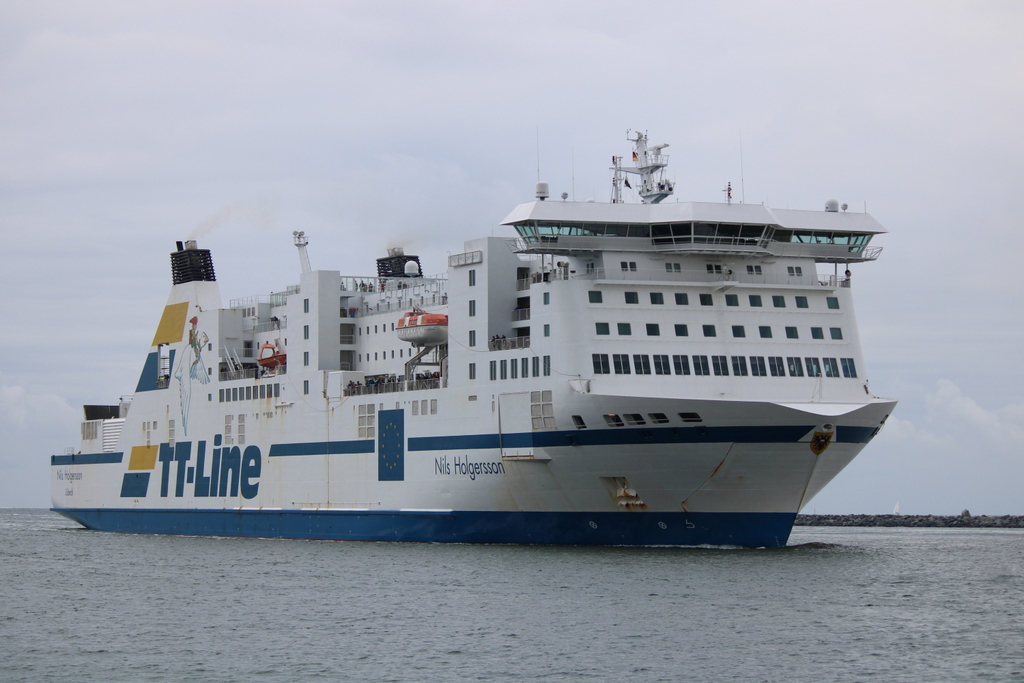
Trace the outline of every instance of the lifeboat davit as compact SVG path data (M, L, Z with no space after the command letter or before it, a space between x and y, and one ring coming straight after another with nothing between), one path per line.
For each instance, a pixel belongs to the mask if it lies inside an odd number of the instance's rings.
M269 343L262 345L257 362L261 366L267 368L275 368L286 364L286 353L279 351L277 347L273 344Z
M406 314L398 321L397 335L400 340L418 346L435 346L445 343L448 337L448 316L443 314L435 314L427 313L418 308Z

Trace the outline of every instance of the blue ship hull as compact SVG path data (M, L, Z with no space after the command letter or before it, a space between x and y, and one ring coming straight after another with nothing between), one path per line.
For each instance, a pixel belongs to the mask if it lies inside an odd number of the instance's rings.
M427 511L199 510L53 509L57 512L93 530L139 533L332 540L575 545L614 545L785 547L796 513L711 513L519 512Z

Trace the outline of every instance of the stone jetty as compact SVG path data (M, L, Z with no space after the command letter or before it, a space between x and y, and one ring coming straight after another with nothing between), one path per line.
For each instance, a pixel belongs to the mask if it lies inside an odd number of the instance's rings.
M1024 528L1024 516L1005 515L1001 516L971 515L967 513L953 516L888 514L878 515L857 514L849 515L834 515L798 514L795 521L795 526L833 526L856 527L933 527L956 528Z

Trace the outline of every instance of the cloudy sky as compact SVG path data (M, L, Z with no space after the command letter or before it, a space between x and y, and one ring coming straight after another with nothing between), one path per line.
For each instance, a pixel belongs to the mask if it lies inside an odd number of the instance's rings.
M869 212L891 231L877 240L883 257L853 271L857 309L871 387L901 403L878 438L806 511L889 513L898 500L902 513L1024 514L1024 329L1021 198L1024 164L1024 4L1013 2L504 2L61 2L0 0L0 276L4 333L0 337L0 506L49 506L48 458L78 443L82 404L110 404L133 390L170 285L168 258L176 240L194 237L213 252L224 300L269 292L297 282L298 263L290 231L306 230L313 267L370 275L385 247L400 244L422 257L427 273L440 272L465 238L505 232L497 225L516 204L530 200L538 170L554 192L607 201L610 156L629 153L626 129L648 130L653 142L670 142L671 172L682 200L719 201L729 181L740 199L782 208L819 209L829 197Z

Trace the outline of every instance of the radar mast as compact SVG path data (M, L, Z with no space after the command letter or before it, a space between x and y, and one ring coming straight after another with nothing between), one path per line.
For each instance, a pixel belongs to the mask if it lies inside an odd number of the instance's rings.
M622 203L622 185L632 188L624 174L635 174L640 176L638 192L643 203L652 204L658 203L674 193L674 182L663 178L664 170L668 163L668 155L661 154L662 149L670 145L666 143L648 147L646 134L636 132L634 137L627 135L627 139L634 143L632 158L634 165L631 169L623 166L623 156L613 156L612 203Z

